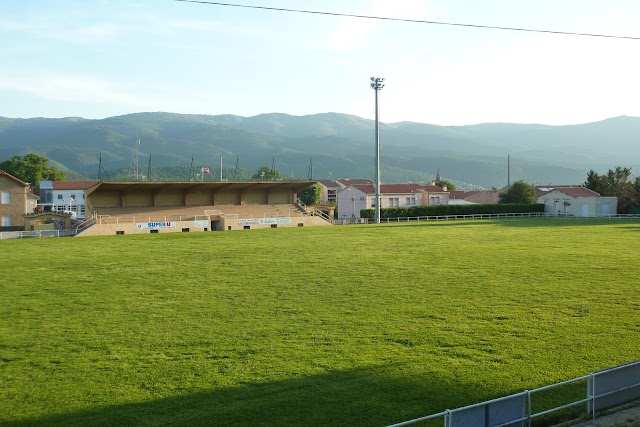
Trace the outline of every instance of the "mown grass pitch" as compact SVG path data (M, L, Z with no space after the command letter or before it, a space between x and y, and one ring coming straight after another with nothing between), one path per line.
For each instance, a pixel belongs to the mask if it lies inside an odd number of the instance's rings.
M0 241L0 425L129 425L380 426L564 380L640 357L640 223L536 219L242 231L232 232Z

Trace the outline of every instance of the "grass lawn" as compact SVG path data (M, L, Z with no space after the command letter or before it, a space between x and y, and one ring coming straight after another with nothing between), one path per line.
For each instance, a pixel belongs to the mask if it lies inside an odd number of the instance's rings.
M640 358L640 222L607 222L553 219L514 220L253 230L249 231L0 241L0 425L60 425L381 426L553 383Z

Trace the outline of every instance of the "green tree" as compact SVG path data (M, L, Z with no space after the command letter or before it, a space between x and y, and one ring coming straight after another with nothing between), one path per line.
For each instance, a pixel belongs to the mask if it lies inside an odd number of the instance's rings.
M609 169L606 174L599 174L592 170L588 172L586 181L583 183L586 187L596 192L605 197L617 197L618 213L629 213L632 207L640 204L640 183L638 178L634 181L631 180L631 168L618 166L613 169Z
M447 191L455 191L456 189L456 185L447 180L439 180L441 181L436 181L435 184L436 185L443 188L447 187Z
M259 169L253 174L252 179L269 180L278 180L282 179L280 171L276 169L266 166L264 166Z
M0 169L26 182L30 183L34 191L38 191L39 181L46 180L57 181L66 179L65 174L53 166L49 166L49 159L43 156L31 153L26 155L22 158L15 156L10 159L0 163Z
M511 187L506 191L500 194L499 195L499 202L502 203L524 203L522 204L535 203L534 198L533 187L524 181L520 180L511 185Z
M316 183L302 191L298 193L298 199L306 205L316 205L320 203L322 195L322 187L320 184Z

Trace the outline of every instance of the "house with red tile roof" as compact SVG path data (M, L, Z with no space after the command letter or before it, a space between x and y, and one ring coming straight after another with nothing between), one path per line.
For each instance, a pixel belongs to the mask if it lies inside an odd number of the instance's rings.
M537 198L538 203L545 204L545 212L555 216L597 217L600 217L617 214L617 197L603 197L598 193L583 186L575 186L566 185L562 186L534 186L534 194Z
M381 198L381 208L398 207L408 207L422 205L444 205L448 204L449 198L449 193L439 186L433 185L425 185L414 183L405 183L401 184L381 184L380 188ZM337 199L338 201L338 219L359 218L361 209L375 208L375 187L373 183L363 185L353 184L348 186L338 191Z

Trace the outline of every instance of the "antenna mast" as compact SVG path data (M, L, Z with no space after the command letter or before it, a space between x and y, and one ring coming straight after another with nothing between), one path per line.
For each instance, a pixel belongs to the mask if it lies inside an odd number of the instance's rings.
M271 166L272 179L275 180L275 156L273 156L272 159L272 168Z
M139 179L139 151L140 139L136 132L136 142L134 148L134 168L135 180L138 181Z
M238 180L239 174L239 156L237 156L236 164L234 174L234 180Z

